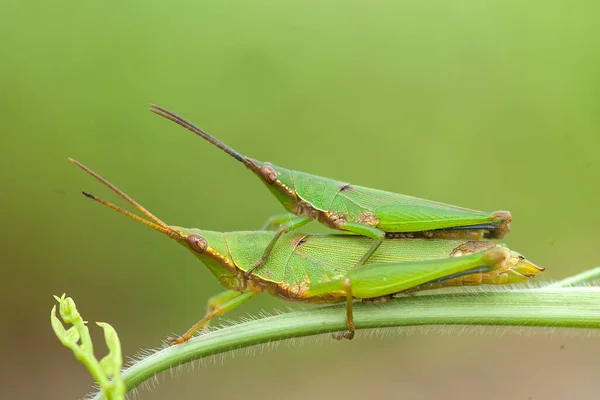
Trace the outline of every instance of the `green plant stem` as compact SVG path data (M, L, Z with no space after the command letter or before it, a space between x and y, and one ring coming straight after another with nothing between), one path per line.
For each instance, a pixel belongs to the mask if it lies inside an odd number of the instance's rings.
M550 284L544 287L545 289L550 288L569 287L578 285L595 280L600 279L600 266L596 267L578 274Z
M448 324L455 325L487 325L600 329L600 287L575 287L493 291L478 291L469 293L424 295L396 299L384 304L354 304L356 329ZM137 362L121 374L128 390L133 389L149 378L169 368L207 356L263 343L298 337L341 331L346 329L345 311L343 306L336 305L291 312L250 321L223 328L192 339L186 344L168 347ZM94 399L105 399L100 392Z

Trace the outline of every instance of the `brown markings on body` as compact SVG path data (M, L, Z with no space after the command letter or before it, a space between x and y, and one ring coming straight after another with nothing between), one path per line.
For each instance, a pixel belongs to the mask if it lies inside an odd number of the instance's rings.
M343 291L337 291L320 295L319 296L307 297L306 293L310 288L310 284L305 282L299 285L292 285L285 283L271 283L267 289L271 294L284 299L298 302L313 303L339 303L345 300Z
M455 257L463 255L473 254L473 253L489 249L493 247L502 247L495 243L488 242L482 241L468 241L452 250L449 256L451 257Z
M375 216L372 212L368 211L362 213L357 217L356 222L366 225L375 227L380 223L379 219L375 217Z
M320 212L318 218L320 222L334 229L344 229L344 225L348 220L347 216L341 213L333 212ZM356 222L366 225L375 227L379 224L379 220L370 212L366 212L361 214L360 214L356 220Z
M334 229L342 229L344 225L347 220L346 216L340 213L334 212L321 212L319 215L318 220L322 223Z
M292 240L291 243L292 247L295 249L307 241L307 237L310 235L303 235Z
M394 294L389 294L391 295L387 295L371 298L361 299L363 303L370 303L374 304L387 302L388 301L394 298Z
M386 232L386 238L391 239L418 238L437 239L460 240L481 240L486 236L487 230L481 230L473 229L471 230L435 230L412 232Z
M296 207L295 208L294 213L299 216L306 216L315 219L319 217L320 211L316 209L309 203L305 201L300 201L296 203Z
M489 232L489 236L493 238L497 238L499 239L503 238L506 234L510 232L510 225L512 221L512 217L509 211L500 210L502 211L497 211L493 213L492 217L497 228Z

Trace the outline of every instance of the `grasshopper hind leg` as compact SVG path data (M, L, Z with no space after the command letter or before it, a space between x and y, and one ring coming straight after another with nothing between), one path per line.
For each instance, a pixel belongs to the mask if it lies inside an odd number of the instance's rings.
M351 340L354 338L355 332L355 327L353 315L353 300L351 280L348 278L344 278L343 284L346 296L346 315L348 331L344 332L337 333L332 335L332 338L336 340L340 340L344 339Z
M344 339L351 340L354 338L356 329L355 326L353 314L353 301L352 284L350 278L345 278L343 281L343 285L345 293L346 301L346 317L348 330L345 332L341 332L333 334L332 338L336 340L342 340ZM389 294L391 295L386 295L372 298L362 299L362 302L367 303L375 303L386 302L394 298L395 294Z
M502 268L511 255L507 249L495 247L470 254L439 259L393 262L369 264L359 268L350 269L343 278L317 284L311 287L306 293L308 298L334 294L346 300L346 317L348 329L346 333L336 335L335 339L342 338L351 339L354 335L355 327L353 311L353 298L370 301L381 301L396 294L427 284L470 274L496 270Z

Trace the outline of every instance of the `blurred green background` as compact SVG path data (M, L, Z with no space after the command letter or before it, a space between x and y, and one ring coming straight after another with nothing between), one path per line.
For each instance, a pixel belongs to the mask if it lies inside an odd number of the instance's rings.
M600 264L598 186L600 171L600 30L597 2L493 1L345 1L218 1L55 1L51 2L4 0L0 5L0 139L2 292L0 398L74 399L86 394L92 382L87 372L54 337L48 321L54 294L68 293L88 320L108 321L119 330L126 357L156 346L169 334L183 332L202 315L207 298L221 290L215 279L187 252L164 237L81 197L81 189L123 204L104 187L66 161L69 156L82 161L118 185L169 224L226 231L254 229L282 209L256 178L227 156L185 130L146 111L148 103L157 103L185 116L245 154L280 165L359 184L484 210L509 209L515 221L505 243L547 269L541 280L558 279ZM207 368L183 368L176 379L165 373L153 392L142 392L140 398L331 398L542 399L589 398L600 389L597 373L600 354L599 342L571 331L532 335L530 330L482 329L407 330L389 336L360 334L354 342L332 343L328 338L283 344L275 352L261 349L214 360ZM298 306L262 295L229 315L229 319ZM323 230L314 222L304 230ZM100 329L93 327L93 333L100 344Z

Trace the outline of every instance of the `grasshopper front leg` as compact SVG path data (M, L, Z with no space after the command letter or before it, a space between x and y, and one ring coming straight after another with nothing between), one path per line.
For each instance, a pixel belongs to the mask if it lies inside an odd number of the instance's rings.
M280 214L274 215L267 219L266 221L260 229L261 230L272 230L278 228L283 224L297 217L295 214L289 213Z
M209 298L206 307L205 316L210 314L217 308L227 301L236 297L241 293L233 290L227 290L222 292L221 292L216 295ZM206 331L211 321L210 319L203 325L202 329L203 333Z
M220 315L235 308L251 298L257 293L250 292L239 292L228 290L210 298L207 307L207 311L204 317L200 321L195 324L179 338L168 337L168 340L173 344L181 344L191 339L195 333L207 325L215 316Z
M308 297L316 297L324 295L338 295L345 298L346 304L346 310L347 332L335 335L334 338L339 339L343 338L350 339L354 338L355 326L352 308L354 299L373 299L398 293L427 283L483 271L490 271L500 267L511 255L506 249L498 248L493 248L485 251L463 256L421 261L380 263L367 265L357 269L353 269L340 279L315 285L306 292Z
M313 220L309 217L304 216L300 216L288 220L288 221L280 225L275 234L272 240L270 241L258 263L244 273L245 278L249 279L253 272L257 269L264 265L268 258L273 248L278 240L283 234L300 227Z

